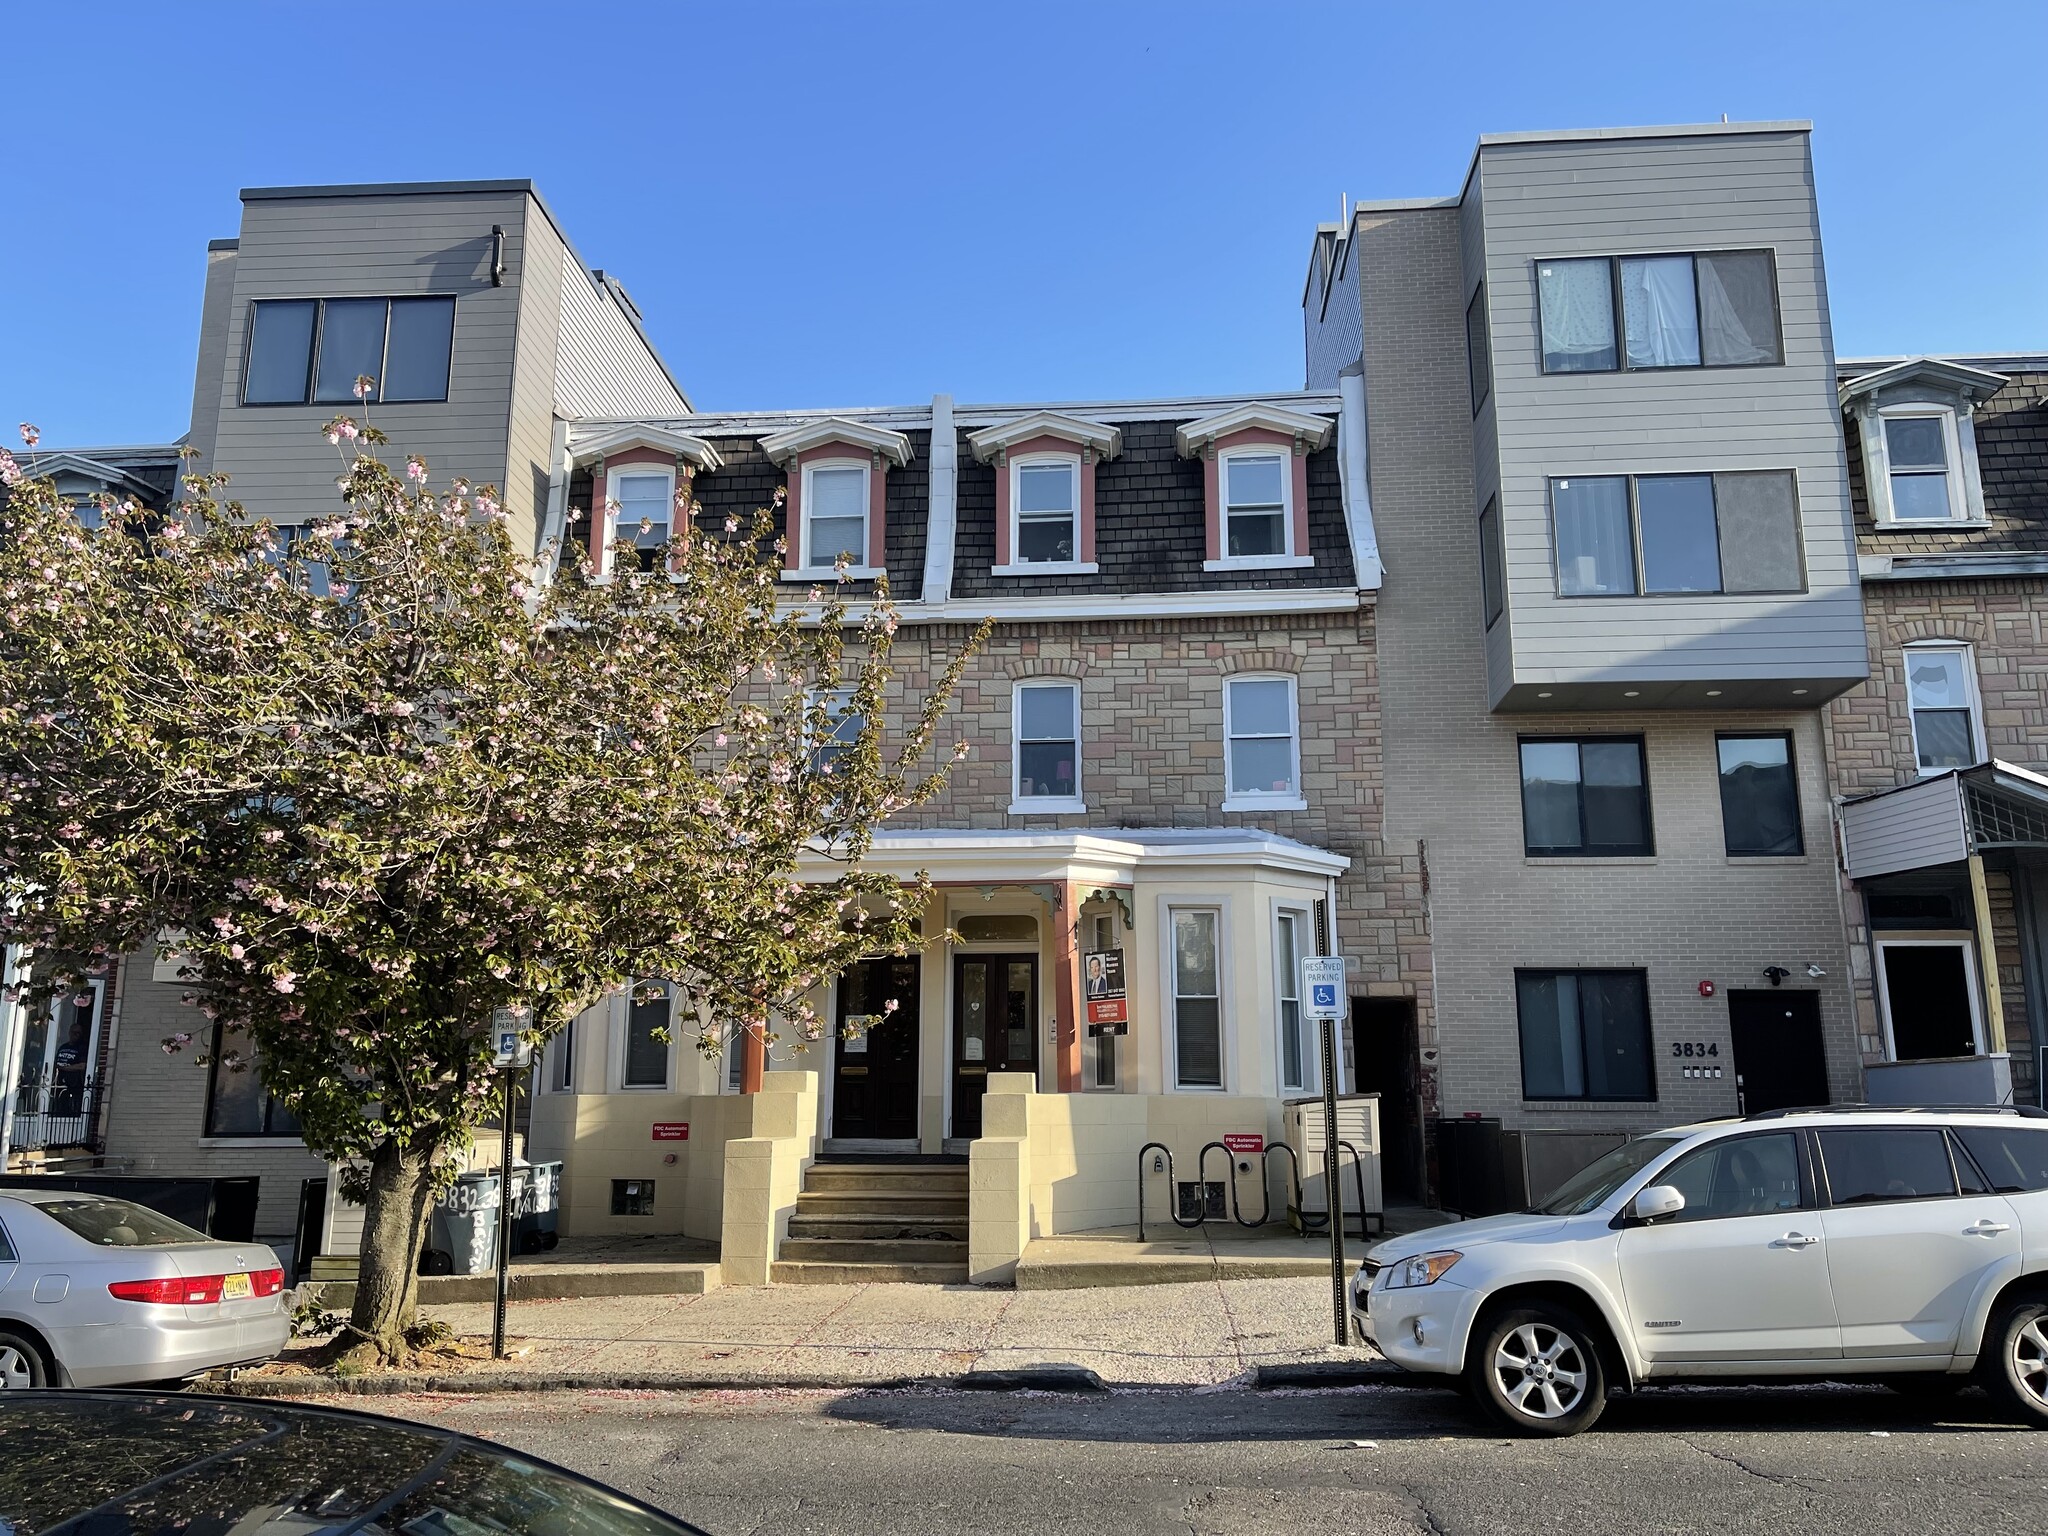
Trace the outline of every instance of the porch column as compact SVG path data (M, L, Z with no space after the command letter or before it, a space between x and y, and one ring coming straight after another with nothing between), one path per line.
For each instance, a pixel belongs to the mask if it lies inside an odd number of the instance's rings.
M1973 901L1981 990L1986 1018L1987 1053L1997 1055L2007 1053L2007 1045L1997 947L1982 855L1972 852L1967 861Z
M1061 883L1059 912L1054 927L1054 991L1056 1030L1055 1056L1058 1090L1064 1093L1080 1091L1082 1085L1081 978L1079 961L1081 888L1073 881Z
M740 1045L741 1055L740 1093L748 1095L762 1092L766 1052L764 1027L758 1022L748 1022L742 1026Z

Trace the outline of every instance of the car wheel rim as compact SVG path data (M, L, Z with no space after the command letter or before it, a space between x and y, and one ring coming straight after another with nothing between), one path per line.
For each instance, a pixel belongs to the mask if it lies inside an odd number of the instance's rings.
M30 1362L20 1350L12 1346L0 1346L0 1389L26 1389L33 1385Z
M1586 1357L1580 1344L1568 1334L1550 1324L1532 1323L1515 1328L1498 1346L1494 1363L1495 1378L1504 1399L1517 1412L1537 1420L1554 1420L1570 1414L1584 1400L1589 1373Z
M2016 1385L2038 1406L2048 1410L2048 1331L2044 1331L2042 1318L2036 1317L2016 1333L2012 1347L2012 1370Z

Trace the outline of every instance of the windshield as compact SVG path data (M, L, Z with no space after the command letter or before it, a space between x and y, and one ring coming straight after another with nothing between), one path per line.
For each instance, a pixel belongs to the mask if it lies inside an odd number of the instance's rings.
M124 1200L97 1198L38 1202L37 1208L78 1236L99 1246L128 1247L209 1242L207 1235L142 1206Z
M1628 1179L1678 1143L1679 1137L1641 1137L1612 1150L1571 1177L1545 1201L1532 1209L1536 1212L1553 1215L1576 1215L1595 1209Z

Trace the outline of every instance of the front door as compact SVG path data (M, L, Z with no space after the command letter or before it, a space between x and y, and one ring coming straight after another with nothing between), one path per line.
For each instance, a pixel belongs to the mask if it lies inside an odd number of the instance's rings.
M981 1104L989 1072L1037 1072L1037 956L1028 954L962 954L956 960L953 1054L954 1069L952 1135L957 1138L977 1138L982 1130Z
M1820 1106L1830 1102L1817 991L1771 989L1730 991L1728 1000L1734 1064L1740 1110L1747 1114L1776 1109Z
M859 962L842 974L838 984L832 1136L836 1139L914 1140L918 1135L919 958L877 958Z
M1631 1334L1645 1359L1659 1366L1722 1361L1795 1361L1841 1357L1841 1335L1820 1224L1795 1131L1770 1131L1722 1139L1690 1153L1650 1181L1679 1188L1687 1203L1674 1219L1625 1228L1619 1242L1620 1269Z

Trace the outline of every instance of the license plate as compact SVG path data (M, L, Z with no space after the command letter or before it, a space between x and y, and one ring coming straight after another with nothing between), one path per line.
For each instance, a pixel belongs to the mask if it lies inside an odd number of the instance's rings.
M253 1295L253 1284L251 1275L246 1273L228 1275L224 1277L222 1296L224 1300L250 1299Z

